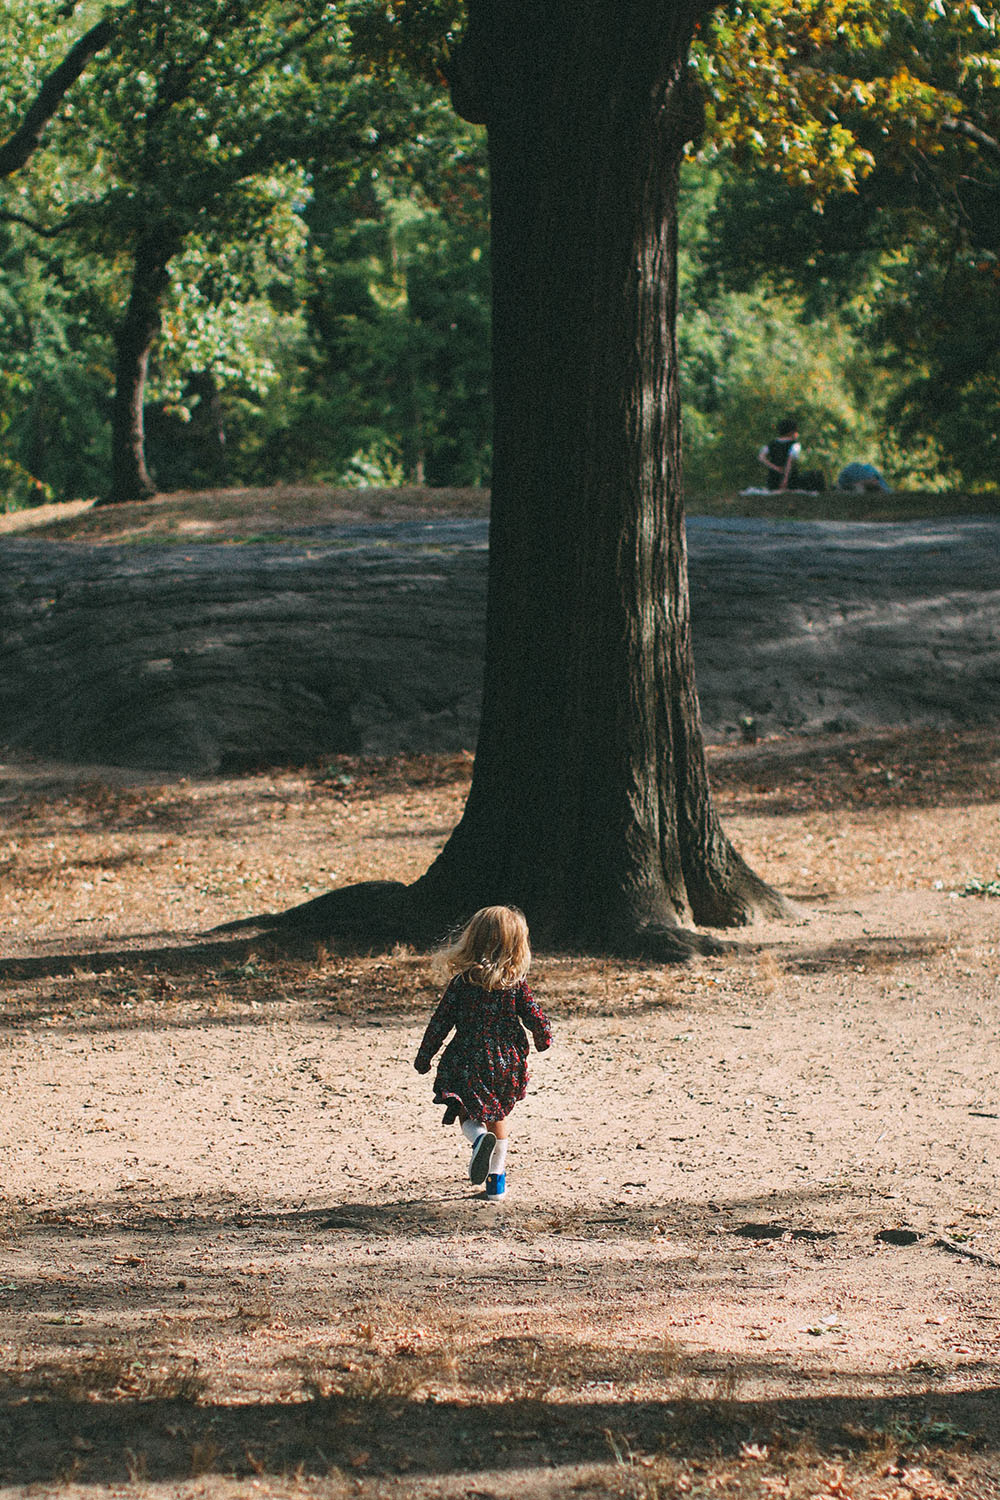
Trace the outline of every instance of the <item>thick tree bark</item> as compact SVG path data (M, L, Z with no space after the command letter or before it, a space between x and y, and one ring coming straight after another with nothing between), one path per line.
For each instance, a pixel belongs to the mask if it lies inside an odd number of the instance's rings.
M740 859L720 829L709 791L691 649L681 483L675 322L677 173L684 143L697 128L685 63L698 0L472 0L467 41L456 60L452 83L457 108L488 125L492 176L493 348L495 432L484 702L472 787L463 818L436 862L413 888L371 888L368 910L380 902L386 925L437 934L486 903L521 905L536 936L547 943L673 958L707 945L683 924L733 925L785 905ZM300 908L316 925L338 926L339 902L362 900L363 887Z
M161 303L169 282L169 263L178 247L172 239L162 234L150 234L140 239L135 252L129 302L115 338L116 364L116 384L112 405L112 440L111 489L103 503L119 503L148 498L155 493L156 487L145 463L144 397L150 352L161 325Z
M484 708L472 787L464 819L413 895L432 910L459 915L491 900L515 901L548 939L615 949L673 947L678 923L730 925L782 904L748 869L721 832L709 794L691 650L682 505L675 324L677 175L682 149L697 127L685 61L698 6L650 0L563 0L540 7L531 0L488 0L474 9L466 66L458 71L457 101L489 125L493 199L495 443Z

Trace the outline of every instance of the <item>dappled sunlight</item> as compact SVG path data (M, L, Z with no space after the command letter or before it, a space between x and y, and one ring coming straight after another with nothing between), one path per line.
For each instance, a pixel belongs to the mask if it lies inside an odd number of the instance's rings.
M439 1199L339 1204L302 1211L261 1208L238 1197L92 1202L24 1213L6 1225L12 1268L5 1298L23 1330L19 1354L0 1350L0 1414L7 1436L0 1477L18 1484L47 1483L59 1476L68 1444L79 1483L177 1482L197 1468L202 1475L278 1479L294 1470L300 1490L351 1472L360 1481L398 1474L442 1478L450 1473L560 1471L578 1494L583 1464L598 1494L629 1480L701 1476L738 1495L807 1494L837 1473L867 1496L895 1470L911 1500L946 1500L983 1474L997 1461L997 1361L937 1344L932 1363L920 1356L920 1335L949 1321L916 1309L898 1309L896 1343L862 1369L844 1355L861 1318L887 1315L876 1291L845 1304L827 1275L825 1313L796 1294L805 1267L823 1267L828 1242L846 1237L848 1257L864 1260L866 1239L843 1193L828 1195L820 1216L832 1229L810 1236L792 1227L816 1211L806 1194L776 1200L653 1204L629 1214L595 1204L559 1215L539 1209L483 1236L469 1224L467 1207ZM776 1308L753 1298L758 1285L780 1299ZM45 1270L25 1279L18 1271L28 1257ZM114 1282L101 1273L111 1254L119 1264ZM774 1234L746 1234L764 1216ZM923 1264L948 1258L930 1246Z
M988 876L1000 800L989 736L898 732L713 749L710 758L723 818L752 862L801 898L799 913L747 929L728 952L679 965L540 951L530 973L556 1032L514 1120L508 1201L491 1206L468 1181L462 1138L446 1129L411 1061L443 981L436 955L404 945L372 952L306 936L212 929L355 878L413 879L462 811L471 757L330 757L312 766L240 776L151 778L91 767L79 774L39 762L4 766L3 1084L19 1128L6 1146L0 1214L0 1482L23 1485L203 1487L216 1500L249 1485L332 1497L433 1484L458 1494L621 1495L631 1500L729 1492L737 1500L980 1500L982 1477L996 1470L1000 1344L988 1312L998 1265L995 1072L989 1051L1000 910L985 892L959 896L962 869Z

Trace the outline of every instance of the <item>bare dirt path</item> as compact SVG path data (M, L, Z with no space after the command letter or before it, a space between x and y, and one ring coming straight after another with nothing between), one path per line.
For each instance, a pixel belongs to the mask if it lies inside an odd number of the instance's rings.
M1000 765L992 732L893 733L775 741L712 754L725 823L753 864L798 899L801 919L744 933L734 953L679 969L541 954L534 977L557 1031L515 1120L508 1201L488 1206L465 1181L458 1133L444 1130L411 1061L439 982L427 955L300 952L202 937L213 924L349 878L411 878L445 838L465 795L467 758L382 763L344 758L307 771L189 780L9 762L0 776L4 831L0 1183L0 1491L10 1495L487 1497L567 1495L800 1497L804 1500L994 1500L1000 1493L1000 1055L996 1037L1000 902L987 892L997 877Z

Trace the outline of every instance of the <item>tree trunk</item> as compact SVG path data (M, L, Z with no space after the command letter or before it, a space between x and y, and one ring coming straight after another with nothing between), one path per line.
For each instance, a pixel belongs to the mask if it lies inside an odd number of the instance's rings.
M453 919L495 900L522 905L534 930L550 941L607 949L662 951L685 945L677 924L731 925L784 903L745 866L721 831L710 799L691 651L680 463L680 425L675 342L677 173L684 143L695 132L685 59L698 7L655 0L488 0L472 10L467 66L460 65L456 102L488 123L492 179L493 337L495 428L484 707L472 786L464 817L442 854L412 892L419 905Z
M112 405L112 463L111 490L102 503L119 503L149 498L157 489L145 463L144 396L150 351L161 326L161 301L169 283L169 263L178 247L174 241L162 235L152 234L140 239L135 252L130 296L123 319L115 338L116 362L116 385Z
M729 926L786 906L743 862L721 831L710 797L692 660L681 484L675 319L677 169L697 116L685 66L697 0L471 0L469 29L451 76L456 108L489 127L492 186L494 448L484 701L472 785L463 818L435 863L414 886L351 887L298 908L299 921L337 933L440 935L483 905L501 901L523 907L534 935L548 944L674 959L713 945L683 925Z

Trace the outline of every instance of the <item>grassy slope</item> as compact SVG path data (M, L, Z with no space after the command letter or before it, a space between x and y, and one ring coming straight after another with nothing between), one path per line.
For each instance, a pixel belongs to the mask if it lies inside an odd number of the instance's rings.
M468 489L342 489L315 484L171 493L146 502L99 508L91 501L77 501L0 514L0 535L29 535L37 539L121 542L274 540L289 529L342 523L489 514L488 491ZM917 520L956 515L1000 515L1000 493L898 493L883 495L842 494L832 491L818 497L802 493L689 497L688 510L691 515L857 521Z

